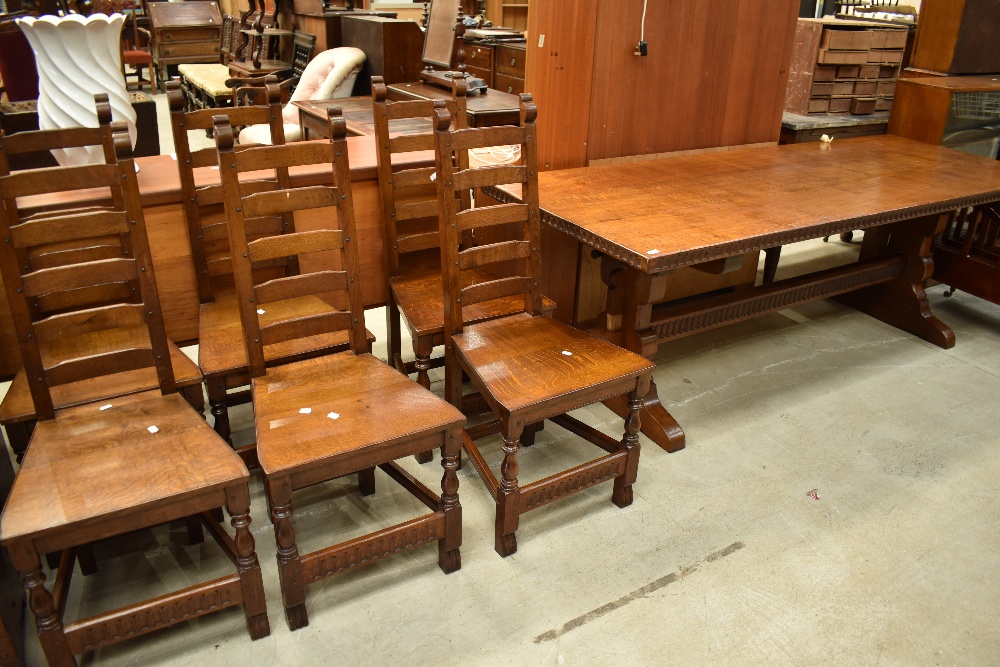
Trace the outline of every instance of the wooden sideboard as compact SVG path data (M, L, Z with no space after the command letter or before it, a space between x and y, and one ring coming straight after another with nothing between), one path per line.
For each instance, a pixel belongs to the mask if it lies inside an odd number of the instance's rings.
M197 339L199 305L195 273L182 205L179 178L175 161L168 155L137 159L139 184L167 335L176 343L192 342ZM386 252L379 200L375 149L372 136L347 138L350 161L357 232L359 237L365 307L375 307L383 304L386 296ZM10 378L20 368L20 357L4 290L0 288L0 378ZM99 191L85 191L73 197L35 197L26 203L34 209L43 210L69 205L90 205L99 203L104 195ZM325 228L337 218L330 210L318 209L296 215L297 229L308 230ZM320 184L328 180L329 172L299 168L291 171L293 184ZM318 253L301 259L302 271L313 271L319 267L336 269L329 254ZM406 164L433 166L433 152L408 154L403 157ZM202 185L218 181L218 170L204 168L196 171L196 184Z

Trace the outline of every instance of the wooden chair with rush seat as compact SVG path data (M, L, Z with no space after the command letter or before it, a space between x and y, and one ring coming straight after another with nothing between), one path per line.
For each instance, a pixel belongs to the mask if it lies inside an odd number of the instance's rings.
M370 562L435 541L439 547L438 564L446 574L460 568L461 522L457 470L464 417L458 410L371 355L366 340L359 260L346 140L346 123L337 110L331 110L330 142L279 146L260 146L234 152L232 129L220 116L215 126L244 339L250 369L257 434L257 450L274 524L285 616L292 631L308 624L305 602L305 585ZM299 555L292 520L292 492L377 465L432 511L428 514L307 554ZM248 172L307 164L330 164L334 186L315 186L254 193L241 193ZM288 234L248 240L245 231L254 219L314 208L336 208L337 228ZM278 278L255 286L251 274L252 262L316 252L335 252L339 257L339 269ZM351 349L278 366L267 358L265 348L301 336L328 335L346 331ZM397 465L395 460L440 446L444 471L439 497ZM272 312L271 303L288 297L322 293L340 303L341 310L290 317ZM363 492L374 493L374 476L361 482Z
M463 371L498 419L466 430L463 446L496 502L495 549L502 557L514 553L520 515L562 497L614 478L612 501L621 508L631 504L639 459L639 413L654 365L642 357L542 315L542 298L538 281L541 263L536 154L535 108L530 95L521 94L521 126L450 130L449 111L438 107L435 134L437 182L441 207L441 253L443 266L446 370L445 393L452 405L461 405ZM534 482L520 485L517 454L524 431L544 419L551 421L606 451L605 456ZM566 413L623 393L629 396L624 438L619 442ZM524 204L500 204L459 211L454 194L461 189L490 187L520 183ZM454 152L501 145L521 146L522 164L456 169ZM518 298L522 312L482 322L469 323L468 312L478 304L501 298ZM461 234L468 229L496 228L501 225L518 228L511 239L460 249ZM474 440L498 431L502 434L504 455L499 480L486 463ZM510 268L485 282L470 284L461 275L487 266Z
M29 170L0 177L4 216L1 228L0 265L38 422L0 520L0 535L24 583L45 655L50 665L76 665L74 656L241 603L252 639L269 635L262 578L250 531L248 470L239 457L175 391L167 339L163 324L129 139L124 124L115 124L116 159L109 164ZM95 541L193 515L200 516L235 567L229 575L75 622L63 619L77 550ZM44 268L21 264L19 254L29 247L71 242L93 234L129 237L128 255L75 261ZM151 369L158 380L153 390L58 409L54 390L89 379ZM119 210L83 209L43 216L25 215L18 202L35 195L108 187L124 205ZM58 338L67 330L98 340L102 331L124 327L145 329L146 336L118 349L77 346L72 356L54 358L45 352L44 342ZM93 303L77 303L54 314L40 312L36 302L45 296L124 282L138 286L134 300L107 304L98 293ZM39 556L55 551L62 554L52 591L47 590ZM226 506L236 535L230 535L212 513Z
M199 366L204 375L216 431L225 439L231 439L228 407L250 401L248 392L228 394L228 390L248 386L250 377L234 283L233 265L221 184L201 179L217 177L218 153L214 147L191 151L187 132L211 130L216 109L185 111L183 93L175 81L167 84L176 153L188 230L197 277L201 306L199 316ZM269 86L267 105L238 107L227 111L230 121L235 125L269 124L274 137L282 137L280 94L275 86ZM266 347L268 360L297 357L329 348L348 349L348 336L342 332L299 339ZM317 296L307 295L272 304L269 310L277 317L301 317L330 312L332 307ZM251 238L295 232L294 219L288 214L253 220L246 226ZM277 257L254 264L254 277L258 282L298 273L297 259L293 257ZM288 187L288 169L279 167L271 178L259 176L242 184L244 194ZM254 459L252 447L242 451L249 463Z
M24 132L0 138L0 176L9 174L11 161L54 149L87 148L93 153L102 154L105 162L112 163L116 160L111 127L111 111L106 94L96 95L98 127ZM24 265L40 270L75 262L125 257L129 246L128 234L81 235L71 242L18 248L17 253ZM149 368L51 388L56 408L62 408L120 395L153 389L158 386L157 375ZM0 424L6 427L13 451L20 457L24 455L35 421L35 411L27 377L23 369L16 375L0 406ZM96 352L109 352L130 347L133 341L147 338L144 328L132 326L105 331L98 337L81 332L78 336L68 331L58 338L39 342L44 357L54 360L75 355L82 347ZM73 306L75 299L94 300L98 295L105 301L127 301L137 294L137 285L119 282L76 292L46 295L36 301L39 312L55 312ZM201 371L175 344L168 342L174 384L191 405L200 412L204 407ZM68 197L66 207L33 213L35 219L73 213L72 199ZM124 211L124 204L119 193L112 190L112 198L106 210Z

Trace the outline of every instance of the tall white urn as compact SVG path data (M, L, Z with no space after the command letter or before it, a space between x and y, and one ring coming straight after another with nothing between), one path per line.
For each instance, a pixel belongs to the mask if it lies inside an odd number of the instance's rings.
M125 86L121 62L120 39L124 16L120 14L105 15L96 13L86 17L75 14L59 17L48 15L37 18L27 17L17 21L33 50L39 75L39 98L37 103L40 129L98 126L94 97L96 93L108 93L113 120L126 122L133 147L136 140L136 115ZM100 147L53 150L54 158L63 166L104 162L104 156Z

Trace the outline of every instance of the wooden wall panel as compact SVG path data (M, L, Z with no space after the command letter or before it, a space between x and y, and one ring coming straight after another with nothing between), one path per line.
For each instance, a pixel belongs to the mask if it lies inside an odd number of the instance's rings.
M711 147L777 141L798 6L796 0L687 0L668 3L652 3L647 10L645 37L649 45L649 56L634 56L634 47L639 38L643 0L599 0L588 152L589 160Z
M529 11L528 43L526 58L525 91L532 94L539 110L538 120L539 166L544 170L586 166L589 127L598 0L577 0L571 3L553 2L549 0L531 0ZM539 41L543 35L545 40L540 48Z

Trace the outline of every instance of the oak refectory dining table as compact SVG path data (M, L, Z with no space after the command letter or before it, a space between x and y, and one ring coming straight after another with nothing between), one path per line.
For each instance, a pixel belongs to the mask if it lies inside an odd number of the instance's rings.
M542 221L601 254L602 278L609 288L605 316L590 332L650 357L662 342L830 296L946 349L955 344L954 332L931 313L923 287L933 270L931 244L956 209L1000 200L1000 162L894 136L873 137L712 153L540 173L539 188ZM866 230L857 263L674 305L662 304L667 275L684 266L715 275L738 270L743 254L855 230ZM654 382L641 415L643 432L667 451L675 451L684 447L684 431L661 403ZM505 202L518 202L519 190L507 186L486 193ZM621 398L608 404L621 415L626 408ZM547 253L543 239L543 262L559 261Z

